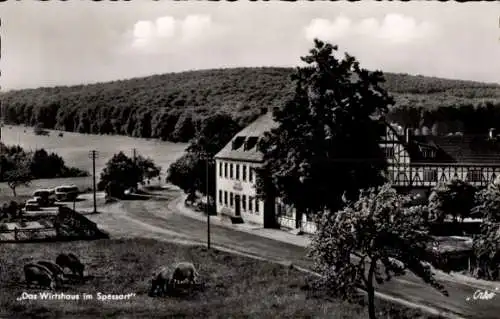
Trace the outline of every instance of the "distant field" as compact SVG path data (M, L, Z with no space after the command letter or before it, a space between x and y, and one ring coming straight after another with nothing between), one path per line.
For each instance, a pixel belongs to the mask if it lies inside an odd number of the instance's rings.
M27 150L31 149L44 148L50 152L54 152L63 157L68 166L72 166L92 172L92 162L88 157L88 151L94 149L99 151L99 157L96 161L96 170L98 174L109 159L116 153L123 151L128 156L132 156L132 149L136 147L138 154L153 158L156 163L161 165L165 171L171 163L181 156L187 144L164 142L152 139L135 138L122 136L104 135L82 134L70 132L63 132L63 137L58 137L59 131L50 131L50 136L38 136L33 133L33 128L29 127L15 126L9 126L2 128L2 141L7 145L20 145Z
M170 318L174 317L189 318L285 318L367 318L364 308L337 300L314 295L307 291L306 279L302 273L281 266L215 251L207 252L205 248L179 246L167 243L143 239L132 240L104 240L89 242L55 243L21 245L0 245L0 255L9 257L1 260L0 285L0 317L18 318L55 318ZM130 300L104 301L93 300L85 301L14 300L23 292L36 293L24 287L24 277L21 270L22 265L35 260L44 259L54 260L58 253L70 251L78 255L86 266L87 281L83 284L68 285L63 289L66 294L91 294L95 297L98 292L114 294L137 293ZM180 261L190 261L194 263L206 283L205 291L189 297L152 298L147 296L150 276L158 266L171 264ZM407 318L428 318L415 313L407 311ZM395 313L392 318L403 318L402 314Z
M165 174L170 164L183 154L187 144L163 142L152 139L133 138L124 136L98 135L63 132L63 137L58 137L59 131L50 131L50 136L38 136L34 134L32 128L19 126L7 126L2 129L2 141L7 145L19 145L28 150L34 150L38 148L44 148L49 152L55 152L63 158L67 166L73 166L87 171L92 175L92 162L88 157L89 150L94 149L99 151L99 157L96 161L96 174L98 178L101 171L107 161L116 153L123 151L128 156L132 156L132 149L136 148L138 154L152 158L158 165L162 166L162 179L165 180ZM70 178L33 181L32 186L28 188L20 187L16 191L20 196L30 194L37 188L53 187L63 184L75 184L82 189L92 187L92 176L81 178ZM5 183L0 183L0 203L4 200L9 199L12 193Z

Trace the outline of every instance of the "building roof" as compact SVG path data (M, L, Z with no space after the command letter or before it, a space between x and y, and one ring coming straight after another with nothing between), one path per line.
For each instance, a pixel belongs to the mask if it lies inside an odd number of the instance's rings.
M416 146L423 145L437 149L437 155L431 162L446 163L481 164L482 165L500 165L500 141L498 138L490 139L487 134L481 135L461 134L459 135L435 136L434 135L420 136L416 136L412 137L413 144L410 148L410 157L413 162L430 162L422 154L416 151Z
M272 112L268 112L262 115L249 125L236 134L230 142L220 151L215 156L215 158L224 159L240 160L245 161L258 162L262 161L262 153L257 148L257 144L265 133L278 126L278 123L273 120Z
M489 165L500 166L500 138L489 138L488 134L480 135L463 134L447 135L412 135L409 143L405 143L405 137L398 130L387 123L382 121L386 125L392 128L401 141L404 143L413 163L431 163L435 164L444 163L466 164ZM262 162L262 154L257 150L257 145L264 133L278 126L278 123L274 121L272 112L267 112L236 134L230 142L220 151L215 156L215 158L255 162ZM426 152L434 153L434 157L429 157Z

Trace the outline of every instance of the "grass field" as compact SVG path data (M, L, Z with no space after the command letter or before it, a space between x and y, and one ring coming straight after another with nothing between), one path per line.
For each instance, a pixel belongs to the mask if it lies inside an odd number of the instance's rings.
M150 157L158 164L163 167L164 173L170 164L183 154L186 144L178 143L163 142L158 140L127 137L123 136L83 134L67 132L63 132L63 137L58 137L59 131L54 131L50 130L50 136L41 136L33 134L33 128L20 126L14 126L8 125L2 129L2 142L7 145L19 145L27 150L34 150L39 148L43 148L50 152L54 152L61 156L65 161L67 166L72 166L92 172L92 162L88 156L88 151L94 149L99 152L99 156L96 162L96 171L98 175L107 161L115 154L122 150L128 156L132 156L132 149L136 149L138 154Z
M162 180L164 181L169 165L183 154L186 144L173 143L120 136L83 134L63 132L63 137L58 137L59 131L50 131L50 136L39 136L34 134L32 128L19 126L7 126L2 129L2 142L8 145L19 145L27 150L33 150L44 147L48 152L55 152L63 158L67 166L71 166L86 170L92 175L92 162L88 157L88 151L94 149L99 151L99 157L96 161L96 174L98 178L102 169L107 161L115 154L122 150L127 156L132 156L132 149L136 149L138 154L150 157L162 168ZM29 197L34 190L38 188L53 187L65 184L75 184L81 189L92 188L92 176L88 177L41 180L35 180L30 187L19 187L16 191L20 197L15 200L23 200ZM5 183L0 183L0 203L12 200L12 192Z
M1 259L0 288L0 316L12 318L98 318L156 318L163 317L230 318L294 318L298 317L331 318L367 318L365 309L360 306L310 293L306 286L307 278L300 272L266 262L258 261L213 250L208 253L204 247L181 246L147 239L105 240L86 242L55 243L14 245L8 244L0 245L0 255L9 257ZM61 252L72 252L78 255L86 266L86 282L81 284L67 284L61 291L67 294L93 294L94 300L67 301L55 300L15 300L24 292L37 293L34 289L27 289L24 284L24 277L21 270L23 264L40 259L53 259ZM179 261L190 261L194 263L206 284L205 290L186 297L148 297L150 276L156 267ZM98 292L106 294L122 294L135 293L136 295L128 300L101 301L96 298ZM391 318L424 318L414 313L396 314Z

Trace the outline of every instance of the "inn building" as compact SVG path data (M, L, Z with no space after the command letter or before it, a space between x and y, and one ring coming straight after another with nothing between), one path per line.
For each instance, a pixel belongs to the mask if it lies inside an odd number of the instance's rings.
M404 130L396 125L381 122L380 131L380 146L384 149L388 166L386 179L398 190L427 196L431 188L438 184L456 179L466 181L475 186L482 187L487 185L500 175L500 141L494 129L490 129L489 134L472 135L457 133L443 136L415 134L411 129ZM283 227L293 229L299 228L305 232L313 234L316 225L304 215L297 219L295 209L285 205L277 199L275 203L265 203L256 198L255 181L255 168L262 164L262 155L256 147L264 132L278 126L272 117L272 112L262 109L261 116L234 136L232 140L215 156L216 168L216 207L217 213L239 218L245 222L271 227L274 219Z

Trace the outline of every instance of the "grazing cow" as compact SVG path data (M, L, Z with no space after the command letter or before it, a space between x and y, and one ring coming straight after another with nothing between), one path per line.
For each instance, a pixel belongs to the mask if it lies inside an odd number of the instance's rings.
M74 274L78 274L83 280L84 266L80 261L75 255L71 253L68 254L60 253L56 259L56 264L60 266L62 269L67 268Z
M39 286L44 286L49 288L55 291L55 278L52 273L48 268L44 266L39 264L29 263L24 266L25 277L28 287L34 282L37 282Z
M50 261L42 260L43 261L38 261L37 264L44 266L51 271L54 277L55 278L61 282L62 282L64 276L64 272L62 268L58 265Z
M153 296L157 295L164 296L167 291L168 284L171 277L171 275L172 271L167 267L162 267L153 273L151 281L151 288L149 294L149 296Z
M181 262L177 264L176 265L172 274L171 281L171 282L175 288L175 286L176 282L177 283L183 282L187 280L189 284L194 284L196 278L200 276L199 275L195 267L192 263L188 262Z

